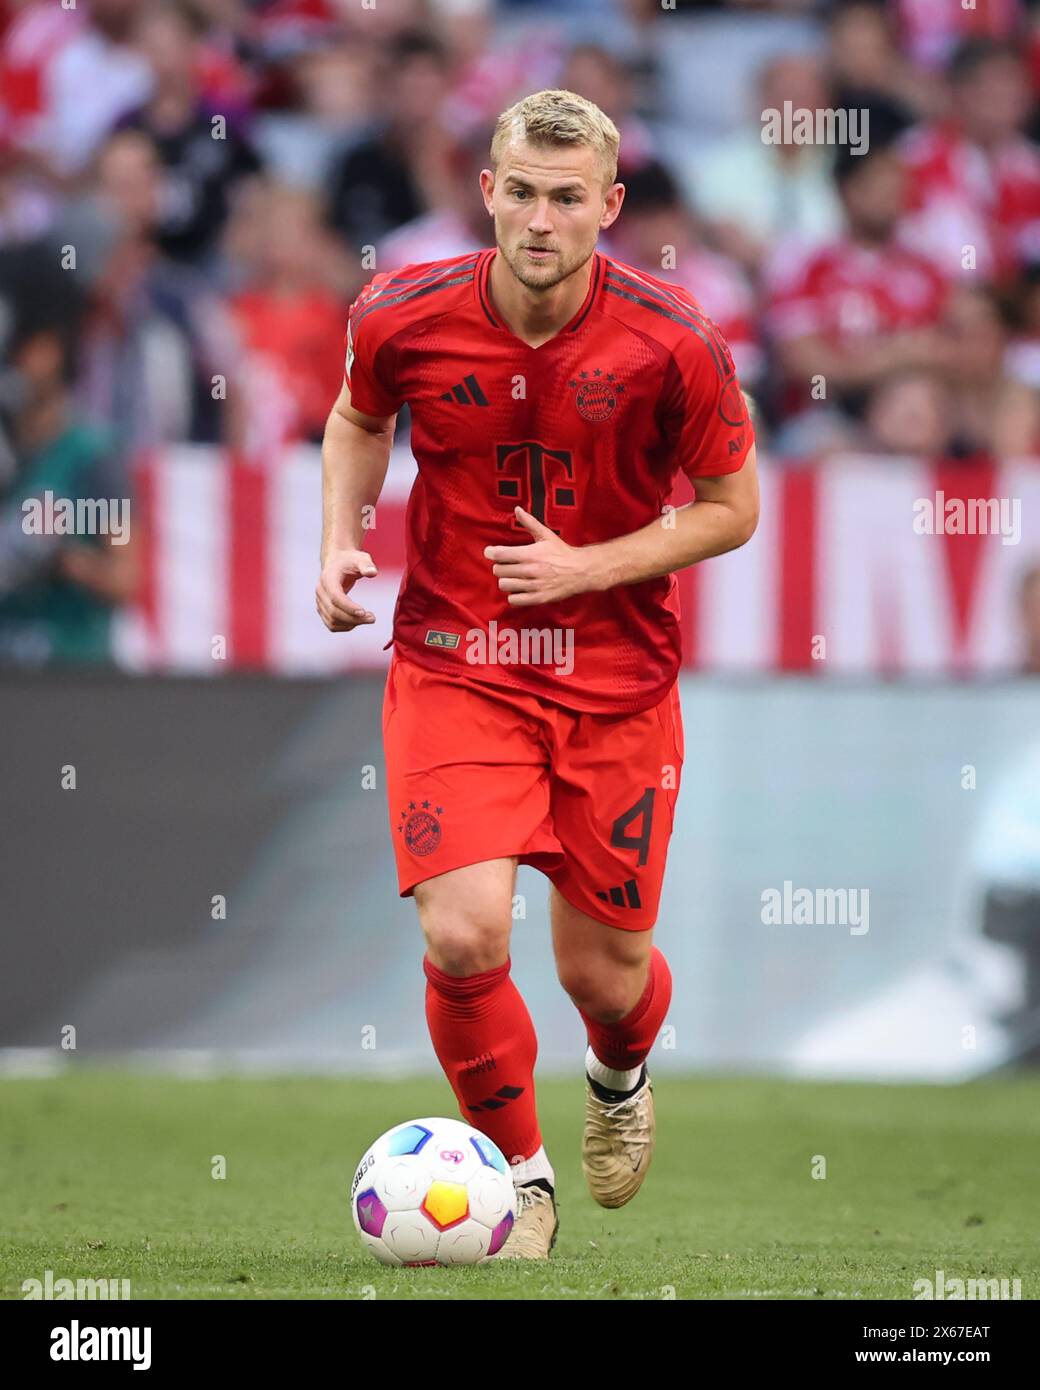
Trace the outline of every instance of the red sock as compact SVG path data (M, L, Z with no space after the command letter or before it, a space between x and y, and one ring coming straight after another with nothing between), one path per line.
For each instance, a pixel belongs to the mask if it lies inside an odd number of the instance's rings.
M657 947L653 947L646 986L640 999L629 1014L615 1023L602 1023L579 1010L587 1028L588 1041L596 1056L603 1064L616 1070L629 1070L641 1064L649 1054L670 1004L672 989L671 975L666 959Z
M534 1155L542 1143L536 1112L533 1072L538 1049L536 1035L527 1007L510 976L510 958L502 966L467 977L453 977L438 969L426 955L422 964L427 978L426 1015L435 1052L454 1092L464 1121L488 1135L511 1163Z

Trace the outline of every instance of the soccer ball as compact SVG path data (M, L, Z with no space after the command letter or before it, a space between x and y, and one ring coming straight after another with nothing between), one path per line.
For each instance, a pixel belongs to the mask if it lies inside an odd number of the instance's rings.
M382 1263L395 1266L471 1264L498 1253L511 1230L516 1213L516 1194L509 1167L501 1151L486 1135L460 1121L446 1118L423 1118L397 1125L375 1141L358 1164L350 1191L353 1221L364 1246Z

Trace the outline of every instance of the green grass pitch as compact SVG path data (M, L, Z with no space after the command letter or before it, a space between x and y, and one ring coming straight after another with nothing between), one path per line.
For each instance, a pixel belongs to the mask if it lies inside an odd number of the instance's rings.
M917 1278L1020 1278L1023 1300L1040 1292L1040 1248L1037 1243L1040 1076L1007 1077L954 1088L823 1084L739 1078L654 1078L659 1142L647 1182L635 1200L617 1212L601 1210L584 1190L579 1158L583 1080L543 1080L538 1087L543 1135L557 1175L561 1228L552 1260L448 1269L384 1269L360 1249L346 1200L354 1166L370 1141L397 1122L427 1114L458 1115L444 1080L371 1081L319 1078L197 1080L79 1068L52 1079L0 1081L0 1297L18 1300L27 1278L129 1278L132 1298L706 1299L911 1299ZM210 1176L214 1154L227 1160L226 1179ZM826 1178L811 1177L816 1155L826 1159Z

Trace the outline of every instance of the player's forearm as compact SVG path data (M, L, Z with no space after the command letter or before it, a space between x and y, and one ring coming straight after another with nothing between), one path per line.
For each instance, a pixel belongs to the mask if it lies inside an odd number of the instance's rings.
M822 384L838 391L851 391L869 388L895 370L927 364L932 339L928 333L898 333L868 338L842 347L818 337L803 338L780 347L780 356L783 369L790 380L804 386L807 391L816 384Z
M660 577L741 546L751 537L757 523L757 511L720 502L703 500L675 509L637 531L610 541L587 547L596 589L605 590L616 586L633 584Z
M326 427L322 451L323 502L322 564L331 550L363 549L366 531L371 528L371 518L385 479L394 432L369 432L332 410Z

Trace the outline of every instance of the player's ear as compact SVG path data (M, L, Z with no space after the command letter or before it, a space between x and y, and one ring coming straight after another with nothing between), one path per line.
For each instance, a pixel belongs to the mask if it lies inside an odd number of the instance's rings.
M493 170L485 169L481 171L479 179L481 191L486 209L489 213L493 215L493 205L492 201L495 184L495 176Z
M606 191L604 199L604 207L599 226L601 230L608 228L617 218L620 212L625 193L625 186L619 182L615 182Z

